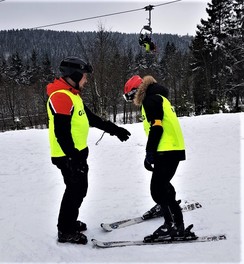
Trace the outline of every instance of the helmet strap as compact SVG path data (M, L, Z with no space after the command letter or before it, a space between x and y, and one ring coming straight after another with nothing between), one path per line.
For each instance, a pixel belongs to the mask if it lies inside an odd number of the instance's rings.
M67 76L68 77L63 77L66 82L77 90L80 90L79 86L79 82L74 82L71 78Z
M77 84L76 85L76 86L80 84L79 83L83 76L83 74L79 72L75 72L73 73L68 77Z

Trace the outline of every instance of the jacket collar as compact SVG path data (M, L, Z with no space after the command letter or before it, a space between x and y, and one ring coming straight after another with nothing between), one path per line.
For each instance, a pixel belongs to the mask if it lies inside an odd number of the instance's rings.
M76 95L77 94L79 93L79 90L76 89L68 83L66 82L64 78L60 78L56 79L51 83L48 84L46 88L46 90L49 97L53 92L55 92L59 90L67 90L71 92Z

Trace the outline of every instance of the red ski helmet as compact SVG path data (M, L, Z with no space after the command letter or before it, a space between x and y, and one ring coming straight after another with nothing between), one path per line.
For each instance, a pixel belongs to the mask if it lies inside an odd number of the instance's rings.
M123 94L124 99L128 102L132 102L133 100L138 87L143 82L142 78L138 75L135 75L129 79L126 83L124 87L124 96Z

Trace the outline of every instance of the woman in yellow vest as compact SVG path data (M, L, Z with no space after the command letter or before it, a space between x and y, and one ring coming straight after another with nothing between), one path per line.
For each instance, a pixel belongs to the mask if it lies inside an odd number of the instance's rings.
M118 137L122 141L126 141L130 135L129 131L110 122L102 119L91 112L85 104L80 96L80 92L84 87L87 82L87 73L92 73L92 67L84 61L76 57L68 57L61 61L60 68L62 76L51 83L47 85L47 92L48 96L47 109L49 120L49 137L52 163L58 167L61 171L66 187L61 204L58 220L58 241L82 244L87 244L87 237L81 232L87 229L86 224L78 220L79 209L87 192L88 184L87 175L88 177L88 167L87 162L88 152L87 139L90 126L98 128Z
M136 74L126 82L124 89L124 97L126 101L132 102L136 105L141 107L144 129L148 138L146 146L146 156L144 161L144 165L147 170L152 171L151 186L151 195L154 201L161 206L162 213L165 220L164 224L157 229L153 234L145 237L144 242L166 240L175 239L175 240L195 238L194 234L190 232L192 226L186 229L184 227L183 215L179 204L176 200L176 194L175 189L170 182L174 175L181 160L185 160L185 151L184 140L179 122L175 112L168 99L168 89L163 86L158 84L156 80L151 76L146 76L142 78Z

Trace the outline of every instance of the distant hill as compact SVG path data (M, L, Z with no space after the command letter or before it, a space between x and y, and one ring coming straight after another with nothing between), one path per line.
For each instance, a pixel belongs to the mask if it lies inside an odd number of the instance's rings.
M10 55L16 52L18 52L24 60L30 57L34 49L40 56L48 55L53 65L57 65L64 56L70 55L79 56L81 50L80 40L86 49L88 47L90 42L95 40L97 32L75 32L63 31L41 30L31 30L28 29L24 30L4 30L0 31L0 56L2 56L6 59ZM189 45L194 37L190 36L183 36L168 34L153 34L153 40L156 44L159 53L163 54L165 47L168 42L175 44L176 48L184 52L189 52ZM134 54L138 53L141 48L138 43L139 34L128 34L116 32L110 32L112 36L119 40L119 50L126 52L131 49Z

